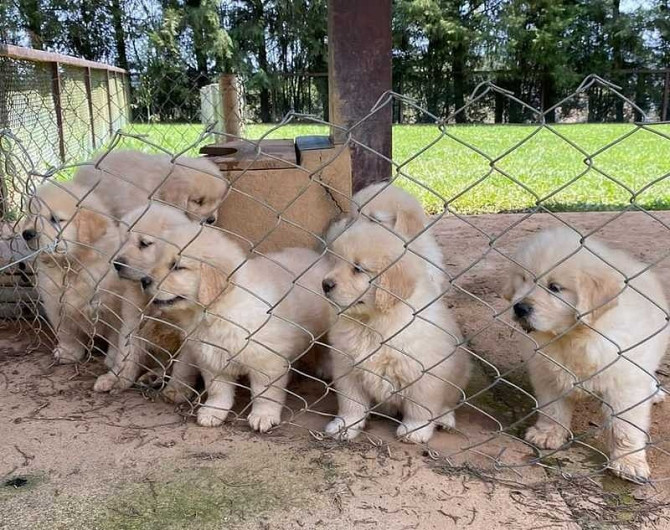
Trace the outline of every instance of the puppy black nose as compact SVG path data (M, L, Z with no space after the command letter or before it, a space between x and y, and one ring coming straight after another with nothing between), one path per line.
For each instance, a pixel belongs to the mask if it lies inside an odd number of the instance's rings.
M524 318L528 316L532 311L532 307L529 303L520 302L513 305L513 309L515 314L517 318Z
M127 262L124 258L118 257L113 263L114 268L118 271L119 271L126 266Z
M334 281L330 279L324 279L322 282L322 288L325 294L328 294L335 286L336 285Z
M32 229L27 229L22 232L22 236L24 240L29 241L33 239L37 236L37 234L36 230Z
M147 289L153 282L152 278L147 276L143 276L140 281L143 289Z
M206 221L207 224L212 224L216 221L216 217L215 216L211 216L207 218Z

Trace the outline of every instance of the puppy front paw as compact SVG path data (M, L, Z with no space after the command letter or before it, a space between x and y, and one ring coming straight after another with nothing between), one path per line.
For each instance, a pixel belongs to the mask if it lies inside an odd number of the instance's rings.
M197 415L197 424L204 427L213 427L220 426L225 420L229 412L205 405L198 410Z
M398 437L402 442L420 444L428 442L434 433L435 424L428 422L429 423L418 421L406 421L398 426L396 433Z
M270 413L261 413L252 411L248 416L248 422L251 428L255 431L262 433L269 431L273 427L277 425L282 421L279 415Z
M357 424L355 420L349 423L351 424L356 423L356 426L347 427L347 422L342 417L336 417L326 425L325 430L326 434L340 441L350 441L356 438L361 433L364 422L360 420Z
M564 445L568 439L569 433L562 427L558 425L550 426L542 425L541 427L535 426L529 428L525 435L525 440L534 446L541 449L548 449L552 450L557 449Z
M77 347L69 348L58 345L54 350L53 355L55 361L60 364L72 364L77 363L83 360L86 354L85 350L81 347Z
M445 430L452 430L456 428L456 420L455 411L451 410L444 414L435 420L437 426Z
M659 389L653 396L651 400L652 404L658 404L663 403L666 399L666 393L663 389Z
M168 384L161 392L161 396L167 401L174 404L179 404L183 403L188 402L192 394L192 392L188 390L180 388L176 385L172 385Z
M645 483L649 480L651 473L644 450L623 456L611 461L608 467L616 476L629 481L637 483Z
M109 392L113 389L118 379L117 375L111 372L107 372L97 378L95 383L93 389L96 392L104 393Z

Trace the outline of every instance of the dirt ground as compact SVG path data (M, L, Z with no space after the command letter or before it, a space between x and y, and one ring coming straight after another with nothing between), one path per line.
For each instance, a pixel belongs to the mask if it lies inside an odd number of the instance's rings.
M598 472L603 466L601 439L591 435L572 448L537 462L537 455L516 437L522 434L530 404L528 383L520 366L529 348L522 337L493 316L505 305L498 294L505 260L496 249L508 254L528 234L559 222L548 215L508 215L445 218L435 225L455 287L448 300L480 360L468 396L486 389L470 406L459 410L457 433L437 433L427 448L393 442L391 421L374 420L362 441L343 445L324 439L318 434L336 406L321 384L297 378L290 388L310 405L309 411L285 416L289 423L264 436L251 433L242 420L214 429L198 427L190 416L138 389L114 397L91 392L95 376L105 371L99 358L76 370L70 366L52 366L49 350L36 344L29 328L8 323L0 336L0 529L152 529L156 528L341 529L435 529L468 527L474 530L545 528L670 528L670 457L659 449L670 450L670 400L654 408L651 457L653 484L639 487ZM643 213L558 214L561 219L583 230L592 230L612 220L598 235L647 262L657 261L670 250L670 212L658 212L655 219ZM579 411L573 431L583 432L599 423L592 406L586 405ZM670 287L670 259L656 269ZM659 375L666 382L670 369L667 360ZM288 403L297 411L301 403L295 398Z

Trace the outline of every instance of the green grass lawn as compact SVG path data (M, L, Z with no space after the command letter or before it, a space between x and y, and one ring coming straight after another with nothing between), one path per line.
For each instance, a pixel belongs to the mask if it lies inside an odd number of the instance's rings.
M393 155L398 177L397 183L415 193L430 211L440 211L446 202L450 209L463 213L478 213L522 210L533 207L539 200L550 210L597 210L622 208L634 202L647 209L670 209L670 177L662 178L670 172L670 125L654 125L645 130L629 124L577 124L554 126L555 132L535 126L449 126L443 136L435 126L401 125L393 127ZM169 151L196 154L201 146L216 141L215 137L202 138L202 127L198 124L178 125L132 125L126 132L143 138L124 138L121 146L153 150L148 141ZM327 133L325 126L289 124L273 131L266 138L284 138ZM258 138L272 130L272 125L247 125L245 133L246 138Z

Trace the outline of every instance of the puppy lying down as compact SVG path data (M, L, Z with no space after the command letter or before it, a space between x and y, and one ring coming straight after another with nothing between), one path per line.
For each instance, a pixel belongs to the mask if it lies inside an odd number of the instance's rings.
M74 183L88 190L92 190L105 205L113 217L118 220L133 210L146 204L150 198L169 204L184 211L191 219L212 224L217 220L218 209L228 190L228 183L221 175L218 167L208 159L181 156L174 159L166 154L149 154L138 151L126 150L115 150L93 159L89 164L79 167L74 177Z
M633 480L648 480L650 471L645 454L645 446L648 441L652 403L662 400L664 396L655 373L666 350L668 339L667 319L668 307L661 284L646 265L590 236L580 245L580 235L567 227L541 232L524 243L515 256L518 266L513 266L505 287L505 296L513 302L514 318L538 345L537 352L529 359L528 368L538 404L537 423L526 432L526 440L538 448L557 450L573 438L570 429L573 410L577 400L594 394L600 398L606 419L605 429L610 460L609 467L619 476Z
M196 365L203 377L208 399L198 411L197 422L204 426L217 426L226 419L233 405L237 378L248 375L253 402L248 420L252 429L263 432L280 423L292 363L307 352L315 341L325 334L334 314L320 291L325 268L316 252L306 249L293 248L249 259L237 243L217 229L204 226L167 234L170 241L181 241L177 247L168 247L143 283L159 314L169 319L178 314L188 333L179 364L175 365L171 380L166 391L175 396L180 385L187 389L193 387L189 366Z
M445 304L440 299L441 289L427 269L424 260L405 248L404 240L381 225L360 217L330 244L329 268L322 285L325 295L339 308L340 316L327 335L331 348L331 369L338 400L338 415L326 427L326 431L337 438L350 440L356 437L364 427L369 410L376 404L374 411L399 411L403 416L396 433L405 441L420 443L430 440L436 425L454 428L456 409L469 379L470 365L468 354L457 346L462 340L461 332ZM414 219L402 209L394 212L394 230L401 234L409 233Z

